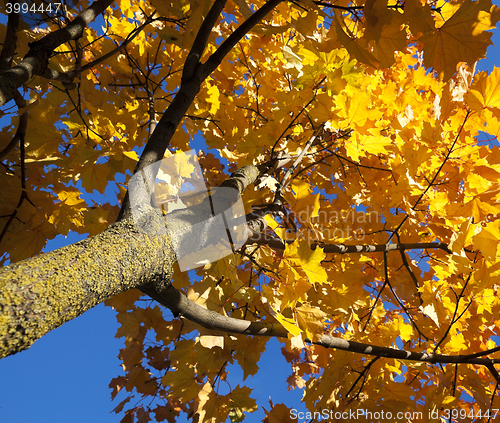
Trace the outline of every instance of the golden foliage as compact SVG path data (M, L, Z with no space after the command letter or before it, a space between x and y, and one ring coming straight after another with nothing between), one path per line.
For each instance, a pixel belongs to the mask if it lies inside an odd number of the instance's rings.
M171 143L170 150L200 149L200 134L208 147L199 157L208 179L218 185L229 171L249 163L260 164L281 153L295 158L321 125L332 132L351 131L351 136L334 136L310 147L283 193L289 219L266 216L269 234L290 241L282 251L252 244L206 268L175 277L173 282L196 302L223 315L250 320L279 321L290 334L284 352L292 365L291 387L305 388L304 402L311 411L323 408L344 413L352 409L434 412L451 406L474 412L499 407L496 382L483 368L469 365L439 367L382 358L373 362L364 356L305 344L328 333L359 342L446 354L471 354L497 346L500 274L500 150L497 143L478 143L481 130L496 138L500 131L500 71L474 73L475 62L484 56L500 12L489 0L445 2L410 0L396 5L386 0L359 2L284 2L246 35L206 80ZM17 261L39 253L49 238L71 231L96 235L116 219L118 208L113 192L122 200L125 185L148 138L147 126L165 111L179 87L185 58L212 3L208 0L118 1L104 14L105 26L91 25L77 43L69 42L49 62L61 72L73 69L81 52L83 66L111 51L151 16L153 20L123 49L79 76L73 89L36 77L25 87L32 99L23 150L17 147L5 152L1 176L2 263ZM266 340L208 333L189 322L180 323L157 308L144 308L135 290L110 300L121 325L117 335L126 338L126 348L120 352L126 376L112 380L113 396L123 388L143 396L156 395L161 403L125 415L124 421L133 421L133 414L146 423L154 412L158 421L173 421L182 410L201 422L239 421L257 408L248 388L226 384L229 364L242 366L244 378L256 374ZM450 244L452 255L440 250L335 255L324 252L324 244L385 244L394 239L402 243L439 242ZM212 27L203 61L264 1L237 0L227 3L224 16ZM243 197L246 207L272 202L280 172L257 190L249 188ZM0 151L8 146L20 123L17 113L8 108L2 119L10 119L0 133ZM287 406L271 404L265 422L292 422ZM16 62L27 52L27 43L41 35L33 28L20 31ZM109 193L95 205L88 195L95 191Z

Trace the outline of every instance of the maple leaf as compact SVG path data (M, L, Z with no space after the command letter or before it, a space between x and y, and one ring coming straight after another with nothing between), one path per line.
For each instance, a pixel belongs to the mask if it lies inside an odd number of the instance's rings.
M465 0L458 10L441 26L429 34L425 34L417 40L423 44L424 58L425 63L436 71L441 79L447 80L456 72L456 68L459 62L465 61L469 66L473 66L476 61L485 56L487 47L491 44L491 34L484 30L493 29L500 18L500 11L498 7L492 5L490 0Z
M136 309L135 310L127 312L118 316L118 320L121 325L121 327L117 330L116 337L125 337L128 342L132 341L134 339L143 339L146 333L146 329L143 322L143 316L144 314L142 310Z
M279 404L273 405L271 402L271 409L269 412L265 410L266 414L266 418L264 419L264 423L291 423L296 420L294 420L290 412L290 409L283 404Z
M185 402L192 400L198 396L199 388L195 378L195 369L187 366L181 366L174 371L169 371L162 377L161 382L164 386L169 388L174 396L181 399Z
M298 324L305 333L308 339L320 338L323 334L324 323L323 323L327 316L326 314L318 308L314 308L307 304L303 304L299 307L295 308L294 312L295 312L297 319Z
M169 406L165 406L159 405L152 411L156 414L155 415L157 421L163 421L167 420L170 423L175 423L177 418L179 414L180 409L179 407L175 407L171 405Z
M405 18L408 23L411 32L414 37L431 32L435 29L434 20L432 19L431 6L426 3L424 4L419 0L406 0L403 17Z
M230 400L230 407L232 407L233 413L242 421L244 417L241 412L252 412L257 409L257 405L255 400L250 397L251 389L247 387L240 387L238 384L231 392L228 396L229 396ZM238 421L233 416L232 421Z
M250 342L246 345L251 345L251 348L243 349L245 350L240 349L235 353L235 357L241 366L243 370L243 381L250 375L255 375L259 368L257 364L260 359L261 355L264 351L267 343L267 339L258 337L255 337L248 341Z
M500 68L495 67L490 75L485 72L481 72L476 75L469 90L465 96L465 99L471 108L481 112L484 107L489 107L500 108Z
M318 283L325 283L327 279L326 271L319 265L326 256L320 248L312 249L307 241L296 240L296 241L288 246L283 257L284 260L297 269L304 271L308 278L311 284Z
M208 381L201 389L197 399L198 405L195 413L199 414L199 419L203 422L218 423L226 420L229 413L228 404L230 399L226 396L218 396L212 388L211 384Z
M360 62L374 67L378 64L377 60L365 47L364 43L348 35L344 30L342 26L337 17L333 19L334 26L331 27L331 31L335 33L335 37L341 44L356 60Z
M498 254L498 249L500 245L500 220L490 223L479 232L472 237L472 240L474 244L481 252L487 259L493 260Z
M297 179L292 181L291 185L293 193L285 192L285 198L294 211L301 224L307 223L312 218L318 215L318 211L320 207L320 194L315 194L311 195L311 186L306 182Z
M109 384L109 387L113 389L112 390L111 396L113 400L116 396L125 385L128 379L123 376L119 376L112 379Z

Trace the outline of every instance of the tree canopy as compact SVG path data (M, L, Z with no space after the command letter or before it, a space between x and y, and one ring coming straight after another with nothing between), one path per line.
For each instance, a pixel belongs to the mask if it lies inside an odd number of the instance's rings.
M500 150L497 142L479 142L482 132L496 141L500 130L500 69L476 73L476 62L484 57L500 13L490 0L426 1L417 0L301 1L200 0L80 1L76 4L34 1L1 4L9 23L0 26L0 103L3 107L0 140L1 175L0 236L3 269L0 274L0 349L2 357L27 348L40 336L102 301L116 309L125 348L118 353L126 374L112 380L113 396L123 389L131 393L115 410L125 412L122 422L174 421L181 412L198 422L241 421L258 407L248 386L226 384L228 363L242 366L244 379L259 372L259 360L270 336L283 340L283 354L291 366L290 387L304 390L303 402L311 413L327 410L329 421L356 421L355 410L390 413L393 422L415 412L429 420L489 421L499 412L500 313ZM175 262L171 237L140 234L132 223L128 178L163 158L194 149L209 185L239 188L251 236L236 252L184 273ZM151 199L154 216L161 217L160 207L171 217L178 237L197 239L187 217L199 210L178 201L191 168L176 158L180 177L161 180ZM90 235L87 240L54 252L38 255L48 240L71 231ZM284 404L266 404L266 422L289 422L296 416ZM148 295L159 303L138 301ZM98 200L87 194L107 194ZM134 396L148 401L129 402Z

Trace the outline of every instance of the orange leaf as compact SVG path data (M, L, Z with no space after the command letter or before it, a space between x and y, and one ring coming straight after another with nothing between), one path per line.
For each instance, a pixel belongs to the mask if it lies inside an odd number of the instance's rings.
M458 10L440 27L431 34L420 37L418 41L424 45L424 60L427 66L432 67L437 73L440 79L447 80L454 75L460 62L465 61L471 68L476 61L485 56L487 47L491 44L491 33L485 31L493 29L500 16L499 8L491 5L491 0L465 0Z

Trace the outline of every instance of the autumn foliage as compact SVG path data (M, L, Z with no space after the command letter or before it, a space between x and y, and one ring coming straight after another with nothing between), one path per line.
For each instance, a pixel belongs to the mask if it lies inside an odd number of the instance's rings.
M1 171L0 240L5 265L34 256L59 233L99 234L117 219L127 185L144 148L174 98L193 83L186 71L191 59L200 88L172 137L163 141L166 156L195 148L209 185L220 185L237 167L268 164L255 183L242 194L245 209L260 228L238 252L186 274L176 269L172 285L195 303L224 317L276 325L290 369L289 387L304 390L303 402L309 411L423 412L424 419L442 409L462 409L461 421L488 421L499 407L500 376L496 366L500 361L500 248L500 67L489 73L475 71L476 62L485 56L500 10L488 0L425 0L285 1L126 0L114 2L78 37L55 47L48 61L50 70L26 80L2 111L0 142ZM112 380L113 398L123 389L128 395L114 410L125 413L122 422L174 421L181 412L198 422L241 421L258 407L243 379L237 387L225 383L229 363L242 366L244 378L256 374L269 338L207 329L148 300L139 290L129 290L107 301L116 311L125 347L119 352L125 374ZM64 12L43 14L44 22L21 14L14 40L5 24L0 26L0 37L17 46L11 60L1 55L3 71L21 62L36 41L66 25L91 4L85 0ZM266 423L293 421L288 404L259 404L266 408ZM210 28L206 23L216 7L224 7ZM396 354L402 350L418 353L406 361ZM170 191L180 190L182 178L169 184ZM341 341L330 349L325 336ZM262 7L269 7L267 15L257 15Z

